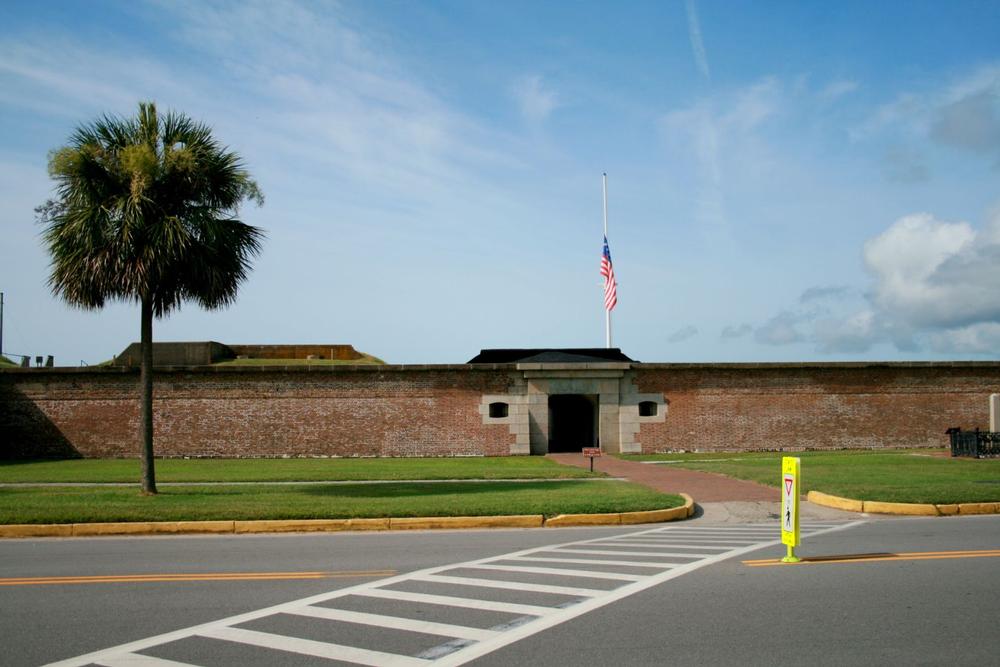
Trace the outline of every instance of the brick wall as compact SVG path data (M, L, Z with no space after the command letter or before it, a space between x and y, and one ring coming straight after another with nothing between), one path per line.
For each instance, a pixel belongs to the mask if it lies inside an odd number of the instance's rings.
M988 394L1000 392L1000 364L993 362L946 363L754 364L640 364L633 371L638 392L663 392L668 405L665 422L642 424L637 438L644 453L679 450L722 451L766 449L785 450L886 447L944 447L948 441L943 431L950 426L988 427Z
M157 372L154 386L155 450L160 456L358 456L508 455L515 438L505 425L484 425L478 409L482 393L505 393L510 384L509 372L448 367L403 367L381 366L360 368L316 367L298 369L208 368ZM119 369L59 369L0 373L0 458L78 454L87 457L137 456L138 448L138 374Z
M155 383L155 449L163 456L375 456L507 455L516 441L507 423L484 424L480 411L482 396L512 393L519 375L512 365L439 366L209 367L159 371ZM944 447L946 427L988 427L988 394L1000 392L1000 362L957 363L833 364L637 364L626 374L639 394L664 394L667 410L663 423L641 423L635 437L643 451L905 447ZM0 370L0 458L79 455L90 457L135 456L138 451L138 373L123 368L56 369Z

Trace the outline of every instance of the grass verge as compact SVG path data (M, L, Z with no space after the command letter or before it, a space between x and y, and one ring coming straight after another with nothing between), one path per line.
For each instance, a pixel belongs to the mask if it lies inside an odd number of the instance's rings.
M285 366L308 365L322 366L339 365L385 365L384 361L374 356L362 353L362 358L351 360L323 359L263 359L259 358L239 359L233 359L214 363L213 366Z
M156 461L156 480L165 482L330 481L456 479L567 479L605 476L603 472L592 474L583 469L562 465L541 457L475 457L470 458L272 459L161 459ZM135 459L77 459L53 461L0 461L0 483L137 482L140 474L140 462Z
M667 508L684 504L680 496L659 493L638 484L609 480L605 481L533 482L449 482L435 483L260 486L193 486L163 488L160 494L150 497L140 495L137 488L107 487L44 487L0 488L0 524L141 521L307 519L431 516L478 516L497 515L625 512Z
M753 481L776 487L780 486L780 459L788 454L802 458L802 483L803 493L813 490L847 498L891 502L948 504L952 503L1000 501L1000 459L984 460L932 457L927 450L901 450L889 452L841 452L677 454L626 456L628 460L672 461L671 465Z

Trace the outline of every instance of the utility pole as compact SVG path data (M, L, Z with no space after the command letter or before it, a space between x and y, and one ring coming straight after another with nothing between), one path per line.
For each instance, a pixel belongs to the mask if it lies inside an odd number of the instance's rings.
M4 296L3 292L0 292L0 356L4 355L3 354L3 310Z

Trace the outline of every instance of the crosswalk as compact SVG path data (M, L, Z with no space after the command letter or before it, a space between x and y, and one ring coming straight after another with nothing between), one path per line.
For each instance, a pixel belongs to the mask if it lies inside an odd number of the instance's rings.
M175 667L185 665L250 664L351 664L384 667L457 666L583 614L705 566L775 543L775 525L664 526L630 533L528 549L477 560L426 569L326 593L125 644L55 663L59 667ZM802 524L803 537L848 528L862 522Z

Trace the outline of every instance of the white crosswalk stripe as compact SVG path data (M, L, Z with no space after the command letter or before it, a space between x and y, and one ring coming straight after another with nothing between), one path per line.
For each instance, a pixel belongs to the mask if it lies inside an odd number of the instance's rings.
M56 663L53 667L81 667L92 664L108 667L183 667L185 663L155 657L157 647L198 638L238 644L253 650L281 651L351 664L406 667L429 665L440 667L457 666L583 614L705 566L776 543L776 526L678 526L655 527L625 534L528 549L477 560L426 569L342 589L118 646ZM441 640L440 644L413 654L393 653L334 641L334 628L365 626L382 638L401 634ZM329 622L331 641L322 641L239 626L252 622L258 629L280 615L290 621ZM439 614L408 619L402 609L389 614L358 610L379 600L393 601ZM509 615L509 621L487 629L465 625L473 621L463 609ZM802 524L802 536L844 529L863 522L837 523ZM379 648L401 645L387 642L377 644ZM446 623L428 618L445 618Z
M517 561L543 563L567 563L576 564L609 565L666 569L677 566L676 564L664 562L614 560L569 558L534 556L522 556L504 559L510 561Z
M343 661L375 667L421 667L429 663L424 659L306 639L231 627L219 627L198 632L199 636L236 642L270 649L274 649L317 657Z
M484 564L465 566L466 569L479 569L540 574L551 574L556 575L628 581L638 581L644 578L643 574L639 575L598 571L561 568L522 566L509 566L490 563Z
M95 663L104 667L196 667L189 664L147 656L140 654L126 653L108 657L100 661L95 661Z
M534 584L515 581L506 581L478 578L441 575L418 575L411 578L415 581L422 581L447 584L452 584L460 586L472 586L554 594L581 597L593 597L598 596L606 592L605 590L544 584Z
M493 611L542 617L554 612L556 608L531 605L439 595L418 593L377 588L367 590L357 591L355 595L395 600L447 606L488 611Z
M372 626L417 632L478 641L491 638L496 635L496 631L486 630L456 625L416 620L406 618L337 609L326 607L307 606L299 609L292 610L288 613L330 620L363 624Z

